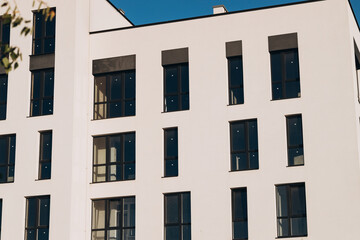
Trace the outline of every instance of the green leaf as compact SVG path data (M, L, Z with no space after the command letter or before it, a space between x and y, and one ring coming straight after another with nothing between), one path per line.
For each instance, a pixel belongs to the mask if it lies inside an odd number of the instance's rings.
M2 62L6 70L8 68L10 63L9 64L9 59L7 57L3 57L2 60Z

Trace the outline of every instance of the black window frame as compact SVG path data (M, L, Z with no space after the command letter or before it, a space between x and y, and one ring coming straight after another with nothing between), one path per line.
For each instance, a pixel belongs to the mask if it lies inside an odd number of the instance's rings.
M54 97L55 91L54 93L55 87L55 73L54 68L46 68L48 69L43 69L31 71L31 82L30 103L30 117L44 116L49 115L53 115L54 113ZM45 82L45 74L51 72L52 72L53 76L53 83L52 96L44 96L44 94L45 88L44 90ZM40 97L38 98L33 98L34 88L34 77L36 73L40 73L41 74L40 85L39 92L40 90ZM45 100L51 100L52 102L52 106L51 113L44 113L43 110L43 101L47 101ZM39 115L34 115L33 113L34 106L33 108L34 101L38 101L40 106L39 107Z
M299 53L298 48L289 48L291 49L287 49L272 51L270 51L271 75L271 81L272 97L272 101L275 101L285 99L301 98L301 95L300 70ZM297 66L299 77L295 79L287 79L286 74L286 66L285 55L289 53L296 53L297 61L298 65ZM272 60L272 55L274 54L278 54L278 52L281 56L281 81L274 81L273 75L273 71L274 64ZM299 88L299 92L297 97L288 97L286 93L286 83L288 83L289 82L298 82ZM273 88L274 88L273 84L278 84L281 83L282 89L282 94L281 92L282 97L278 98L274 98L274 93Z
M163 80L164 78L163 85L163 92L164 96L163 101L163 113L170 112L183 111L190 110L190 94L189 96L190 88L190 82L189 63L187 62L185 63L179 63L175 64L163 65ZM173 68L176 67L178 76L177 77L177 82L178 80L177 86L178 90L177 93L166 93L167 82L166 73L167 69L169 68ZM178 109L169 111L168 112L167 107L166 98L170 96L177 96L178 100ZM188 68L188 74L187 78L188 82L188 91L182 91L182 84L183 80L181 72L182 72L182 67L185 66ZM187 97L188 101L188 108L184 108L182 100L183 100L183 97Z
M136 116L136 71L137 70L134 69L130 70L119 71L115 72L98 74L94 75L94 91L93 116L93 120L97 120L113 118L125 117ZM95 102L96 96L96 82L97 78L102 78L100 77L105 77L106 79L106 95L107 101ZM121 87L121 99L117 100L111 100L111 81L113 76L115 76L116 75L120 75ZM133 72L134 76L134 98L126 98L126 83L125 79L126 79L125 75ZM112 104L113 103L120 103L121 105L121 115L119 116L110 116L110 104ZM105 105L106 107L106 115L104 118L98 117L96 117L96 112L95 110L97 105ZM125 115L125 106L126 102L130 102L133 101L134 103L134 114L132 115Z
M41 229L47 229L49 234L50 226L50 214L51 200L50 195L46 195L42 196L38 196L30 197L26 197L26 208L25 227L25 240L27 240L28 231L35 231L35 239L38 239L38 231ZM39 220L41 215L40 202L41 199L48 199L49 201L49 209L48 224L46 225L40 225L40 220ZM36 203L36 208L35 225L34 227L30 227L28 226L29 210L29 200L31 199L35 199Z
M6 120L7 116L7 106L8 90L8 75L6 74L0 74L0 78L3 78L4 76L4 82L5 88L4 86L5 90L4 91L6 92L6 96L4 100L2 102L0 97L0 108L3 107L4 109L3 116L1 116L1 111L0 114L0 121L2 120Z
M244 104L245 101L244 96L244 83L243 64L243 60L242 55L238 55L240 56L235 56L227 57L228 65L228 92L229 96L228 103L230 105L239 105ZM234 86L233 87L231 83L232 78L231 71L231 61L233 60L237 60L238 58L241 62L241 76L242 84ZM235 89L239 89L241 90L242 98L242 102L237 103L233 103L232 98L231 91Z
M32 54L33 56L38 55L48 54L52 54L55 52L56 40L56 8L49 8L49 14L52 10L55 14L54 16L51 20L50 16L46 16L46 9L41 9L33 11L33 26L32 47ZM54 35L48 36L46 34L46 25L47 21L53 21L54 23ZM45 52L45 40L47 39L52 39L54 40L54 44L53 51L49 52ZM42 19L41 22L41 37L36 37L37 33L36 23L36 19L37 15L40 15ZM40 47L41 49L39 53L35 53L35 45L37 40L40 40Z
M360 53L356 43L354 39L354 49L355 55L354 53L355 63L355 69L356 79L357 93L358 101L360 104L360 82L359 84L360 78L359 74L360 68Z
M107 236L109 230L120 230L120 236L121 240L123 239L123 234L124 230L134 230L135 236L136 239L136 197L134 196L126 196L124 197L116 197L100 199L92 199L92 203L91 224L91 239L93 239L92 234L93 236L93 232L102 231L104 231L105 235L104 236L104 240L108 239ZM95 202L99 202L101 201L105 201L105 228L95 229L93 229L94 215L93 211ZM123 225L124 213L124 200L126 199L132 199L134 200L135 210L134 216L135 220L135 223L133 227L124 227ZM120 221L119 226L115 227L110 227L109 223L110 217L110 210L109 212L110 206L109 208L111 200L112 201L118 201L120 202L122 207L121 212L121 217L119 217Z
M136 132L134 131L132 132L126 132L114 134L97 136L93 136L93 154L92 175L92 183L102 183L111 182L128 181L135 180L136 178ZM110 155L109 146L110 138L112 137L120 137L121 145L121 154L122 154L120 162L110 162ZM95 164L95 146L94 139L96 139L97 138L105 138L105 142L106 156L105 164ZM125 143L124 141L125 135L129 135L131 134L135 135L134 136L134 144L135 150L134 161L125 162L125 158L124 153ZM112 165L121 165L122 169L121 179L119 180L111 180L110 176L111 177L109 173ZM96 167L102 167L105 166L105 181L94 181L94 172ZM134 166L134 178L125 179L125 167L123 167L127 164L133 164Z
M256 118L252 119L250 119L233 121L229 122L230 124L230 168L231 168L230 172L242 171L257 170L259 169L259 143L258 122ZM232 126L236 124L244 124L244 128L245 150L234 150L233 147L233 135ZM242 154L246 154L247 164L247 168L245 169L234 169L232 164L233 160L232 159L234 154ZM256 122L257 142L257 148L256 150L252 150L249 148L250 144L249 124L252 122ZM250 167L251 165L250 154L252 153L257 153L257 167Z
M164 130L164 177L177 177L179 174L179 152L178 145L179 147L178 140L178 128L176 127L172 127L170 128L166 128L162 129ZM169 131L173 131L176 130L177 152L177 156L167 156L167 143L168 145L167 138L167 134ZM172 160L176 160L177 166L177 171L176 175L171 175L167 174L167 161L174 161Z
M166 238L166 228L176 226L180 228L179 233L179 240L183 240L183 226L190 226L190 239L188 240L191 240L191 214L191 192L177 192L175 193L165 193L164 196L164 240L168 240ZM177 196L178 198L178 219L179 219L177 223L167 223L167 202L166 198L170 196ZM183 203L184 205L183 199L183 195L185 194L189 194L190 222L187 222L183 223Z
M51 179L51 172L52 154L52 149L53 143L52 145L53 138L53 134L52 130L49 130L45 131L41 131L40 134L40 143L39 162L39 167L38 176L38 180L44 180ZM51 140L50 153L50 159L43 159L44 141L45 134L46 135L50 135ZM50 172L48 177L43 176L42 171L42 165L47 163L50 168Z
M302 114L293 114L291 115L287 115L286 118L286 123L287 141L287 156L288 162L287 160L288 167L300 166L304 166L305 164L304 148L303 133ZM302 144L296 145L292 145L290 142L291 137L290 134L290 128L289 124L290 124L289 120L295 118L300 119L301 127L301 140ZM303 153L303 163L301 164L291 164L290 157L290 153L288 152L293 149L301 149Z
M15 179L15 173L16 147L16 134L10 134L6 135L0 135L0 139L4 138L5 139L6 139L7 144L6 149L7 147L7 154L6 152L7 158L7 163L3 164L0 163L0 168L6 168L6 181L2 182L1 180L0 183L0 184L7 183L13 183ZM10 147L11 149L11 138L14 138L14 151L15 152L11 153ZM9 181L9 177L11 167L13 169L13 173L12 180ZM14 162L12 164L11 161L11 154L13 154L14 158Z
M275 185L276 195L276 202L277 230L277 238L283 238L302 237L307 237L308 235L307 218L307 214L306 193L306 189L305 182L300 182L296 183L282 184ZM304 194L305 200L304 204L305 214L293 215L292 212L292 207L291 202L292 204L291 188L295 188L296 187L303 187L304 189ZM286 187L287 197L287 210L288 216L278 216L279 208L278 203L279 201L277 191L278 193L278 187ZM293 218L305 218L306 228L306 233L298 235L293 235L292 233L291 220ZM284 219L288 220L289 226L289 235L285 236L280 236L279 223L280 218L281 220Z
M235 240L247 240L248 238L248 212L247 189L246 187L242 187L240 188L235 188L231 189L232 209L232 239ZM240 194L244 194L246 195L245 200L246 198L246 204L245 202L246 208L246 217L244 218L236 218L235 215L235 207L234 207L236 203L235 195L236 197L236 192L240 192ZM246 233L247 237L245 238L235 238L235 226L234 226L236 222L246 222L247 227L247 231Z

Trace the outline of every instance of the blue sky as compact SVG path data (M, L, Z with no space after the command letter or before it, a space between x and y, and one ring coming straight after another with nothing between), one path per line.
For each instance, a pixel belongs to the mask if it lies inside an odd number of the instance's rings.
M221 4L225 5L228 11L234 11L261 7L281 4L307 1L305 0L110 0L115 6L124 10L127 17L136 25L159 22L192 17L212 14L212 6ZM350 0L353 6L355 13L357 16L358 21L360 21L360 0Z

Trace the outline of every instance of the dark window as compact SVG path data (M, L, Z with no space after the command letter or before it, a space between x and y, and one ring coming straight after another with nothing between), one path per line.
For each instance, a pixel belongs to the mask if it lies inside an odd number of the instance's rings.
M95 76L94 101L94 119L101 119L118 117L129 116L135 116L135 70L126 71L104 75Z
M164 112L167 112L183 110L189 110L189 74L188 63L184 63L182 64L177 64L164 66L164 75L165 79L164 84Z
M257 122L256 118L251 120L247 120L232 122L230 124L231 150L231 170L233 171L244 170L257 169L259 168L258 157L258 141Z
M126 197L122 198L115 198L109 199L93 200L92 219L92 240L135 240L135 197Z
M6 119L7 107L7 93L8 79L8 75L0 75L0 120L4 120Z
M51 20L49 16L46 20L46 15L45 13L44 15L42 10L39 11L34 13L34 17L33 20L34 24L33 39L33 55L46 54L54 53L55 49L55 29L56 17L55 17ZM49 9L55 13L55 8Z
M165 240L191 240L191 211L190 196L190 192L183 193L177 193L165 194Z
M47 70L32 71L32 76L31 97L30 116L50 115L53 114L53 110L54 88L54 69L49 69Z
M14 182L14 177L15 159L16 139L16 135L3 135L1 136L0 137L0 183L5 183Z
M238 56L236 57L232 57L228 58L228 63L229 85L229 104L232 105L239 104L243 104L244 102L243 80L243 71L242 56Z
M2 219L2 199L0 199L0 240L1 238L1 233Z
M94 137L93 176L93 182L105 182L114 181L131 180L135 179L135 132L131 133L125 133L121 134L97 137Z
M25 238L27 240L49 240L49 229L50 207L50 196L39 196L37 197L33 197L27 198L26 209L26 217Z
M302 116L300 115L291 115L293 116L288 116L286 117L287 127L287 135L288 157L288 165L291 166L304 165L304 158L303 143L302 122Z
M39 169L39 179L50 179L51 177L51 169L52 149L52 131L47 131L45 132L41 132L40 135L40 148Z
M240 188L238 189L232 189L232 211L233 233L233 240L237 240L248 239L248 226L247 205L247 189L245 188Z
M280 185L276 186L277 214L277 225L278 237L290 237L307 236L306 204L305 189L305 183L298 183L292 184Z
M1 52L4 52L6 47L9 46L10 42L10 26L11 16L9 15L4 15L0 17L0 34L1 48ZM2 58L6 56L2 55L1 58Z
M178 132L177 128L170 128L168 129L164 129L164 140L165 145L164 147L165 152L164 150L165 157L164 155L165 165L165 177L178 176Z
M299 65L298 54L298 49L291 49L289 50L283 50L270 52L271 56L271 63L272 85L272 99L274 100L292 98L296 98L301 96L300 85Z
M357 87L358 101L360 104L360 87L359 80L360 82L359 76L360 72L359 74L360 66L360 53L356 43L354 42L355 59L355 64L356 76L357 80L356 78Z

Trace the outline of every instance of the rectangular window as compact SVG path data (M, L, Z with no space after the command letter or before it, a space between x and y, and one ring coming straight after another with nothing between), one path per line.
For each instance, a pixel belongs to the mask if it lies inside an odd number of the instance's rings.
M228 58L228 63L229 85L229 104L232 105L239 104L243 104L244 102L243 78L243 71L242 56L234 56L236 57L232 57Z
M258 143L257 120L252 118L251 120L247 120L232 122L230 124L231 151L231 171L258 169L259 168L258 155Z
M233 240L241 240L248 239L248 225L247 204L247 189L245 188L239 188L237 189L232 189L232 211L233 233Z
M52 149L52 131L47 131L43 132L40 132L40 147L39 168L39 178L40 180L45 179L50 179L51 177L51 169Z
M26 217L25 238L27 240L49 240L49 229L50 207L50 196L38 196L36 197L31 197L27 198L26 205Z
M5 75L0 75L0 120L4 120L6 119L7 107L7 97L8 75L4 74Z
M54 89L54 69L43 70L33 71L32 74L31 93L31 97L30 116L34 116L49 115L53 114Z
M165 213L165 240L191 240L191 209L190 196L190 192L185 192L183 193L173 193L164 195Z
M355 59L355 63L356 79L357 89L358 99L359 104L360 102L360 83L359 85L360 78L359 80L360 72L360 52L355 41L354 40L354 45Z
M302 117L299 113L299 115L295 115L289 116L286 117L287 127L287 134L288 162L288 166L293 166L304 165L304 157L303 144Z
M298 54L298 49L293 49L281 50L270 52L271 58L271 64L272 86L272 99L275 100L291 98L297 98L301 96L300 87L299 63Z
M103 75L98 75L95 77L94 100L94 119L100 119L120 117L129 116L135 116L135 70L131 70L129 71L125 71Z
M292 237L307 236L307 229L306 208L305 183L297 183L293 184L289 184L281 185L276 186L277 215L277 227L278 237Z
M34 14L33 21L34 25L33 38L33 55L47 54L54 53L55 51L55 35L56 15L51 21L50 17L46 18L46 14L43 14L43 10L39 10L41 11L36 11ZM52 11L55 15L55 8L51 8L50 11Z
M165 172L165 177L179 176L178 175L178 129L176 128L170 128L168 129L164 129L164 141L165 145L164 150Z
M93 138L94 143L93 170L93 182L108 182L112 181L133 180L135 179L135 131L130 133L124 133L120 134L96 137Z
M168 65L164 66L164 79L165 77L164 86L164 112L168 112L184 110L189 110L189 74L188 63L178 64Z
M4 135L0 136L0 183L7 183L14 182L14 177L15 159L16 139L16 135L14 134L12 135Z
M2 199L0 199L0 238L1 240L1 235L2 221Z
M92 215L92 240L109 240L113 239L120 240L135 240L135 197L124 197L122 198L115 198L107 199L93 200Z

